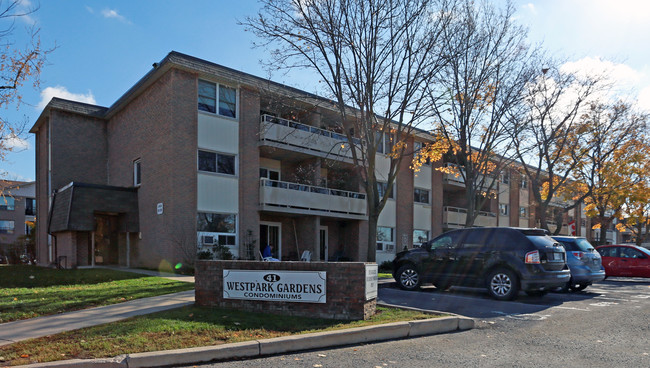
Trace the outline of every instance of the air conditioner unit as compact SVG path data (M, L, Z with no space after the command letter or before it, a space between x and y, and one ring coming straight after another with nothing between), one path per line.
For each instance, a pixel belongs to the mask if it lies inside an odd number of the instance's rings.
M214 245L216 242L215 236L211 235L203 235L202 238L202 244L205 245Z

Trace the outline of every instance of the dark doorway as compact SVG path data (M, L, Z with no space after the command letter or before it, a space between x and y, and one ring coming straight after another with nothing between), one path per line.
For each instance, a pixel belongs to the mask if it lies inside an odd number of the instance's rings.
M95 215L95 233L94 237L95 243L95 249L94 254L95 260L95 264L104 265L110 264L115 265L119 263L118 240L118 225L117 216L111 215Z

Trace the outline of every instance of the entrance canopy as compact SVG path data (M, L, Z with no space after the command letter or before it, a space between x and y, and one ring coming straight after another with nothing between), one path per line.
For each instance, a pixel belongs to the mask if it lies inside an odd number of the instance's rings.
M118 232L139 232L137 188L119 187L72 182L60 189L53 197L48 226L48 232L53 233L65 231L93 231L95 226L95 213L119 215Z

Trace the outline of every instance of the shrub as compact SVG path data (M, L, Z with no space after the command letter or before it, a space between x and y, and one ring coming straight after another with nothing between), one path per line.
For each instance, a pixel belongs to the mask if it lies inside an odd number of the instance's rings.
M197 253L197 258L200 260L208 260L212 259L212 254L211 252L207 250L204 250Z
M391 261L383 261L378 267L379 272L385 273L389 273L392 272L393 268L393 265Z

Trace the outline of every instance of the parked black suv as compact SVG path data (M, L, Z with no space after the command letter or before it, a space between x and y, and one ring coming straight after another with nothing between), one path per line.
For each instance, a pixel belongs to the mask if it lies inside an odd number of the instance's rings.
M530 295L542 295L550 290L566 284L571 276L567 266L565 250L559 243L548 236L546 231L541 229L496 227L492 228L469 228L449 231L422 245L422 247L398 253L393 262L394 277L400 288L407 290L416 290L423 283L433 283L437 288L446 289L453 285L486 287L490 295L499 300L511 300L516 298L519 290L524 290Z

